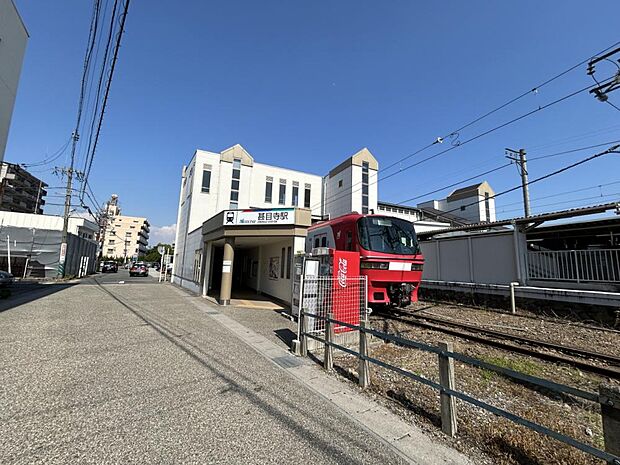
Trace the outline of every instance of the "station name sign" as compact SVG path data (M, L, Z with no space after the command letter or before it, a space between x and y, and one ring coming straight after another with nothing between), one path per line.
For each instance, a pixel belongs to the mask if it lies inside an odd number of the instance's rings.
M224 212L224 217L223 221L224 226L240 225L240 226L271 225L291 225L295 223L295 208L284 208L282 209L267 209L245 210L229 210Z

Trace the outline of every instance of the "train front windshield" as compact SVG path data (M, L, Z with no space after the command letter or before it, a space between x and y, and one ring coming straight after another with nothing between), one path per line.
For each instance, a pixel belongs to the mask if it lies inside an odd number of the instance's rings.
M410 222L397 218L370 216L358 219L358 231L360 244L365 250L390 254L411 255L415 255L420 253L417 237L413 226Z

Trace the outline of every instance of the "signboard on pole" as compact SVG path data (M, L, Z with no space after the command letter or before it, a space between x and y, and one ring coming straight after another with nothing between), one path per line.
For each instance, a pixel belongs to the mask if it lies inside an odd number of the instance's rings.
M228 210L224 212L223 222L224 226L241 226L272 225L291 225L295 223L295 208L282 208L280 209L262 209L240 210Z
M64 264L66 259L67 243L62 243L60 249L60 255L59 262L60 264Z

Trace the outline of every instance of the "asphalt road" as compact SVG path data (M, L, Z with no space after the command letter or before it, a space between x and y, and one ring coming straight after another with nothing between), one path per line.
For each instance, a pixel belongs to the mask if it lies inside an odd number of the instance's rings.
M148 463L321 464L402 463L400 456L369 432L238 339L188 301L196 298L151 277L130 278L124 269L115 274L102 275L59 290L0 312L0 464Z

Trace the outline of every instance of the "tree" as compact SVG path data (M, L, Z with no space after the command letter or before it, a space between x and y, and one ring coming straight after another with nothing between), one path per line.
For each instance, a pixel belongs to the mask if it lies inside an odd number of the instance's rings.
M144 261L149 262L161 262L161 255L157 249L161 246L167 247L168 253L172 253L173 249L171 245L159 243L158 245L147 250L143 259Z

